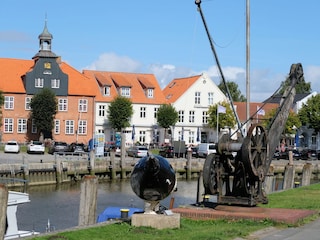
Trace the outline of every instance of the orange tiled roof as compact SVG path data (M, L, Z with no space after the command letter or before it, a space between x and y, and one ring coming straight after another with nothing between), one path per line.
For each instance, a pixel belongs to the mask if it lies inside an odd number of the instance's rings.
M0 58L0 88L3 92L10 93L25 93L25 88L22 80L22 76L26 74L33 66L35 61L31 60L12 59L6 58Z
M22 78L28 71L32 70L34 64L34 60L11 59L7 58L0 58L0 88L3 92L8 93L26 93ZM96 95L96 90L97 86L96 82L91 80L69 65L63 62L60 65L62 71L69 76L68 93L69 95L92 96Z
M265 112L266 115L270 110L280 107L279 106L279 104L272 103L268 103L263 106L263 103L253 102L251 102L250 105L250 116L254 116L253 117L254 119L259 118L263 118L263 116L259 116L255 115L255 116L252 115L256 113L258 109L262 108ZM236 105L236 110L240 121L244 123L247 119L246 114L246 102L234 102L235 107Z
M198 80L201 76L202 75L196 75L198 76L193 76L185 78L180 78L174 79L163 89L163 93L166 99L169 103L173 103L186 92L187 89Z
M119 89L117 88L126 87L130 87L130 99L132 103L160 104L165 103L165 99L157 80L153 74L132 73L114 72L101 71L89 70L83 70L83 74L89 78L93 79L98 82L103 83L101 86L106 85L110 86L110 96L104 96L101 90L98 89L96 97L96 101L106 102L111 101L118 95ZM146 88L152 88L154 97L149 99L146 94Z

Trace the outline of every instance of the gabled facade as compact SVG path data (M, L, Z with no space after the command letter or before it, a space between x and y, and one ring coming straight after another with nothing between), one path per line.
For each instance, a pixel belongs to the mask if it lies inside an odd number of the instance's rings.
M157 124L156 115L160 105L165 103L165 99L160 87L154 75L150 74L133 73L113 72L84 70L82 74L96 82L97 89L95 103L95 132L104 134L106 142L116 142L117 133L111 127L109 123L108 123L107 110L110 103L116 96L120 95L129 98L132 103L134 113L131 119L131 127L126 129L126 147L137 142L144 144L159 144L161 137L161 131L158 130Z
M163 90L166 100L175 107L179 115L179 120L173 128L172 131L172 140L184 140L186 144L191 144L196 145L202 142L216 142L216 130L208 127L208 110L210 105L214 105L220 102L227 101L227 98L214 82L209 77L205 72L201 75L184 78L173 79Z
M23 143L44 138L51 138L58 141L65 141L69 143L77 141L87 143L90 138L92 138L94 122L93 115L94 109L95 83L65 63L61 62L60 58L51 51L52 36L48 31L46 23L44 29L39 36L40 51L33 58L33 60L25 60L0 58L0 89L2 90L5 100L2 110L2 125L0 131L1 142L5 142L13 139ZM33 96L44 88L51 89L56 95L58 102L58 106L57 113L54 120L54 127L53 131L45 136L40 136L40 132L36 127L31 117L30 101Z

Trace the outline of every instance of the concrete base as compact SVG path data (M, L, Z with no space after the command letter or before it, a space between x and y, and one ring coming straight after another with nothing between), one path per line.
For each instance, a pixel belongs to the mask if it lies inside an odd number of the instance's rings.
M133 214L131 220L131 225L137 227L141 226L145 226L154 228L158 229L173 228L180 228L180 214L176 213L174 213L171 215L145 213L143 214Z

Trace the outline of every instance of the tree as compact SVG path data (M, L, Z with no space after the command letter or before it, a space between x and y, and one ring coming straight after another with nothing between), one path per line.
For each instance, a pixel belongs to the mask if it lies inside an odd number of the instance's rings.
M283 133L284 134L295 134L296 130L296 129L300 128L302 124L300 120L299 115L292 111L290 111L287 119ZM263 126L267 128L268 128L271 121L274 117L276 113L277 109L275 108L267 112L264 118L266 120L263 122Z
M298 114L300 118L302 125L308 126L314 129L315 129L316 133L320 131L320 95L318 94L309 99L306 103L307 104L303 104L302 108L300 109Z
M229 103L228 103L224 101L224 102L217 103L219 104L209 106L208 113L208 123L209 127L214 128L218 127L217 126L217 120L218 122L217 115L218 107L219 105L225 108L225 113L220 112L219 115L218 129L223 128L227 126L233 128L236 124L236 119L234 115L233 111Z
M121 131L122 128L125 128L130 126L130 120L133 114L133 108L130 99L122 96L118 96L114 98L114 99L110 104L107 110L108 118L109 121L111 126L118 131Z
M34 121L34 123L38 129L38 133L43 134L45 138L48 137L52 137L52 133L51 132L54 127L54 119L57 112L57 105L58 105L56 97L54 92L47 88L44 88L44 89L32 97L30 104L31 110L31 117Z
M157 119L158 125L164 128L165 130L165 137L166 135L166 129L170 127L170 126L174 126L178 120L178 113L175 109L171 104L164 104L160 106L157 113Z
M304 77L302 77L301 81L297 82L296 86L295 84L296 93L298 94L311 93L311 84L310 82L306 83ZM282 95L287 87L290 86L291 82L290 78L288 76L287 79L281 83L280 89L279 93Z
M227 81L226 84L228 88L233 101L238 102L245 102L246 100L245 96L243 95L242 94L238 87L237 83L236 83L232 81ZM218 86L221 91L227 96L228 96L225 86L222 81L221 81Z

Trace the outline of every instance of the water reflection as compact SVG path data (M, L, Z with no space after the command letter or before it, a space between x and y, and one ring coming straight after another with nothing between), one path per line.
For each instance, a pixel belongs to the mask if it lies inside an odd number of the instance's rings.
M80 183L75 183L71 184L38 186L30 186L27 192L29 193L31 202L22 205L18 207L17 215L19 228L22 229L33 229L39 232L45 232L47 223L49 218L52 227L56 230L60 230L76 226L78 225L78 217L80 198ZM134 194L131 188L129 180L119 180L117 181L108 181L99 183L98 189L97 210L97 215L103 211L107 206L133 207L144 208L144 202ZM178 191L173 193L167 198L160 203L168 208L172 196L175 200L174 207L194 203L196 200L197 182L195 179L190 181L178 181Z

